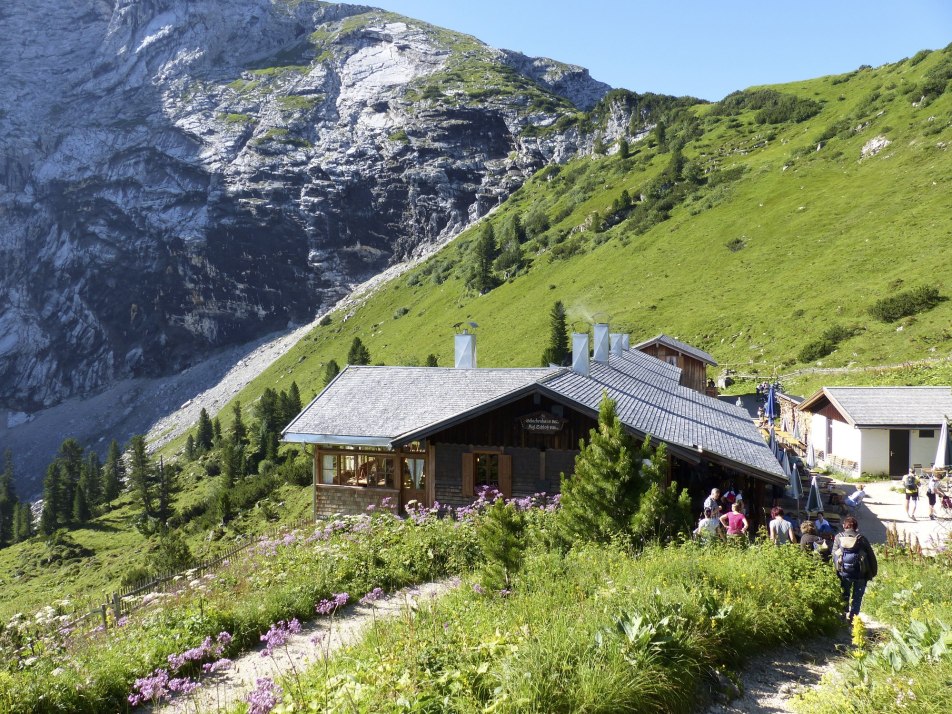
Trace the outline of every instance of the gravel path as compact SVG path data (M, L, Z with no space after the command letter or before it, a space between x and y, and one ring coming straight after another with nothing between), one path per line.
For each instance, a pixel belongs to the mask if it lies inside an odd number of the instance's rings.
M235 659L231 668L203 678L201 687L188 696L178 697L159 707L141 709L156 714L193 714L197 712L227 712L252 690L258 677L277 677L297 671L301 672L310 665L330 656L340 648L358 641L376 619L390 619L399 616L410 618L416 609L434 600L455 586L457 581L452 579L401 590L376 602L373 606L355 605L346 607L331 617L320 618L302 625L301 632L289 638L286 646L275 651L272 657L263 656L263 645Z

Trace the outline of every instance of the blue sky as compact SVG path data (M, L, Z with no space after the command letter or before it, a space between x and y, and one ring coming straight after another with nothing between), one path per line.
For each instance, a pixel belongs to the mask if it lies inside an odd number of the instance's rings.
M863 64L876 65L897 61L922 49L938 49L952 42L952 3L947 0L802 0L780 3L769 0L668 0L664 2L610 0L582 2L522 0L368 0L370 4L478 37L487 44L586 66L596 79L635 91L693 95L714 101L734 90L757 84L784 82L849 71Z

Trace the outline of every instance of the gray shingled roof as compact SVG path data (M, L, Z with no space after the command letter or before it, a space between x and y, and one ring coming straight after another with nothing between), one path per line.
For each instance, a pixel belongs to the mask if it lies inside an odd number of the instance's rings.
M785 481L779 465L745 410L679 385L680 370L634 349L620 355L610 355L608 365L592 362L588 378L564 368L521 369L471 369L392 367L347 367L284 429L284 440L295 442L388 446L404 437L421 438L445 422L537 389L597 413L604 389L617 402L619 416L628 427L688 452L748 469L777 482Z
M944 418L952 417L952 387L826 387L803 403L800 407L806 409L822 395L826 396L851 424L858 427L917 426L939 428Z
M633 349L640 350L644 347L655 344L662 344L714 366L718 364L710 354L700 349L662 333L650 339L633 346Z
M785 480L779 464L745 410L667 380L659 380L651 374L639 374L624 363L627 356L611 356L608 365L592 363L589 378L567 370L543 381L543 388L597 411L604 389L616 403L619 416L627 426L638 432L703 455L715 455L736 464L748 466L765 475L772 475L778 483Z
M468 369L378 366L347 366L284 430L285 440L318 443L356 443L385 446L404 434L416 431L523 389L543 378L558 372L561 368L513 369Z

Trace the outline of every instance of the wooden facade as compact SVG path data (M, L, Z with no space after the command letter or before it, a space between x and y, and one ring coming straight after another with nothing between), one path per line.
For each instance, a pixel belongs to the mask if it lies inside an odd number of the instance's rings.
M652 343L638 349L669 364L673 365L681 369L680 384L703 394L708 393L708 387L707 364L701 360L661 343Z
M536 392L432 432L424 440L392 450L354 447L316 447L314 453L314 516L364 512L370 506L402 512L412 500L428 508L435 503L457 507L473 503L482 485L492 486L508 497L522 497L540 493L560 493L562 474L573 474L580 439L588 439L590 430L597 427L597 418ZM697 511L712 488L743 490L752 527L762 521L764 482L704 460L698 463L685 461L668 452L669 477L688 490ZM407 461L424 464L423 484L413 483ZM326 465L333 464L337 471L327 471Z

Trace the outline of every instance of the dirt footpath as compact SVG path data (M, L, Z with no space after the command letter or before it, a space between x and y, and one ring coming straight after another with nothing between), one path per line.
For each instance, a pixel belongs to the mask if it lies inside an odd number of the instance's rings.
M302 624L300 633L289 637L286 646L275 649L272 656L263 656L264 644L234 659L230 668L202 678L201 686L189 695L177 697L167 704L153 708L142 708L157 714L192 714L196 712L228 712L255 687L255 680L260 677L278 678L294 671L301 672L310 665L329 657L340 648L358 641L375 620L401 617L410 618L417 609L428 604L455 586L457 580L447 580L401 590L370 605L348 606L331 617L324 617Z

